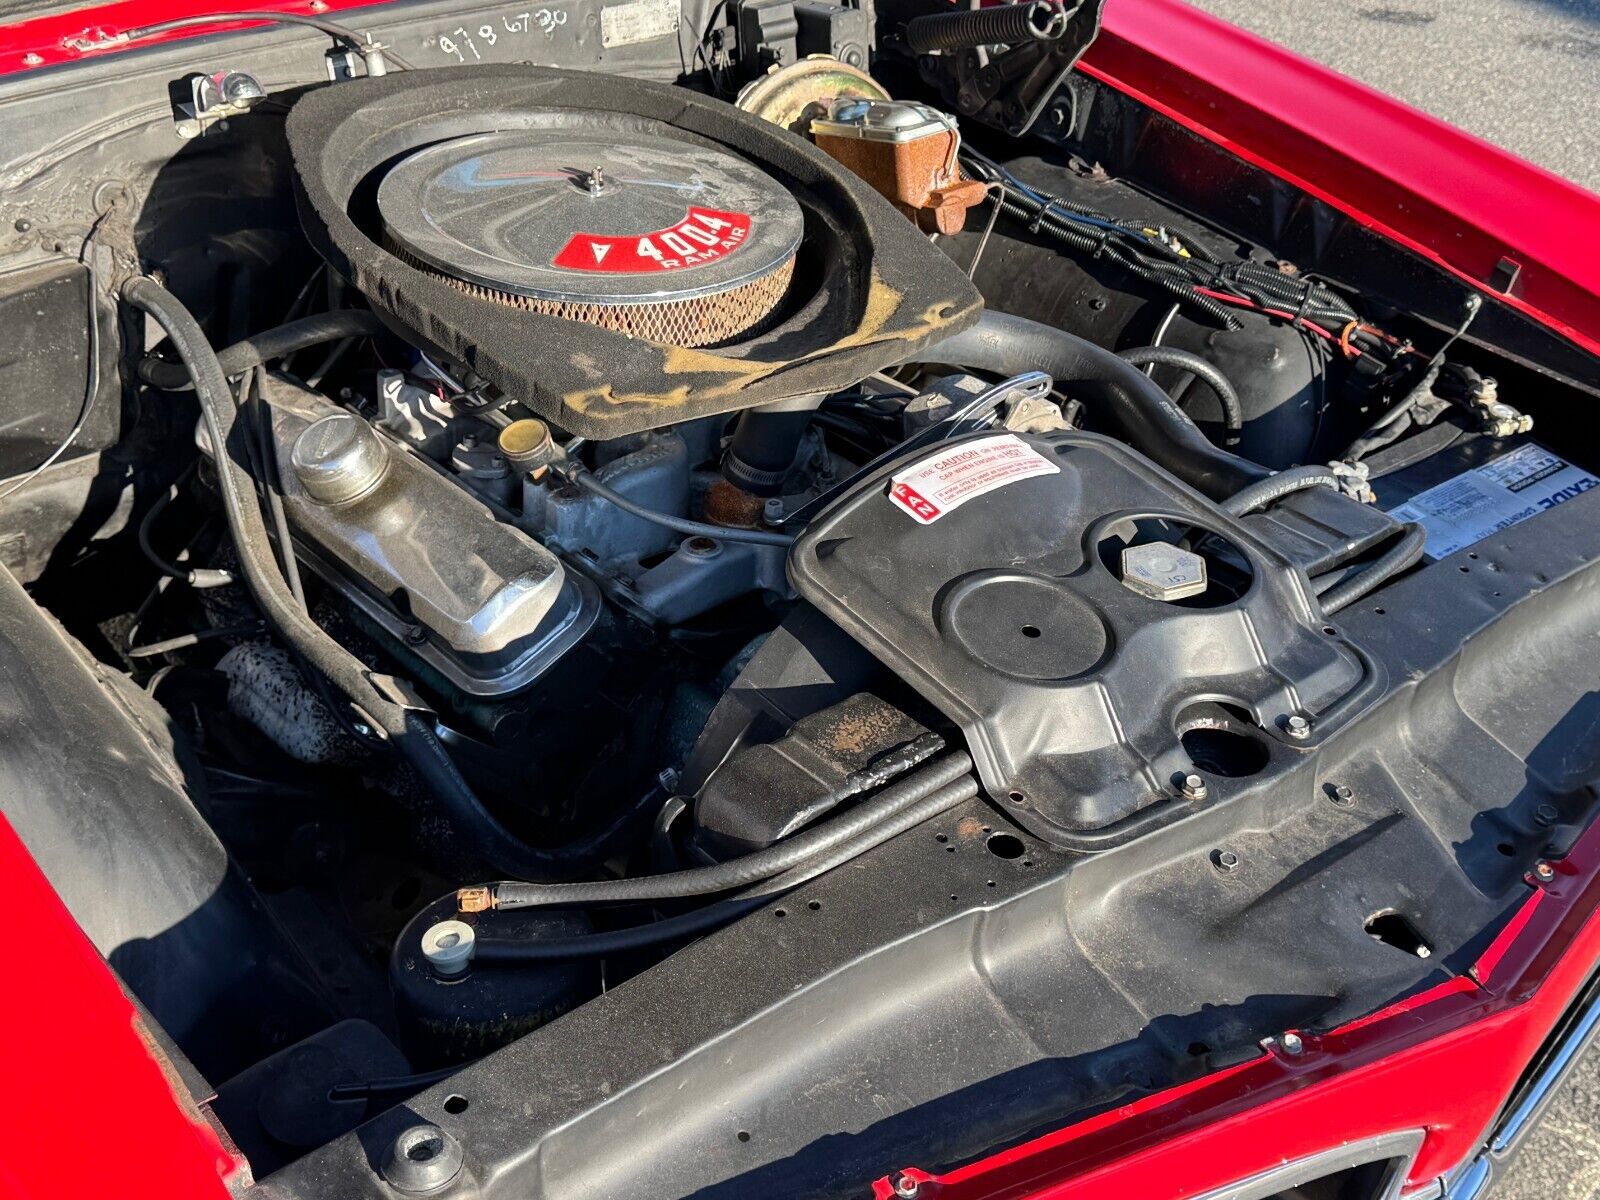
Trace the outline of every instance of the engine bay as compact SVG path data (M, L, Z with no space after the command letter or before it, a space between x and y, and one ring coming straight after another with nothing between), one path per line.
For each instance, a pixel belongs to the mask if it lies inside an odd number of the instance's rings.
M532 14L408 2L359 11L364 33L263 26L142 46L136 30L58 79L0 79L0 404L0 671L15 737L0 761L6 814L255 1177L281 1196L857 1194L892 1165L946 1166L1377 1010L1466 969L1499 932L1530 876L1591 822L1599 795L1600 443L1585 413L1600 392L1600 363L1499 299L1073 67L1098 28L1098 6L559 0Z

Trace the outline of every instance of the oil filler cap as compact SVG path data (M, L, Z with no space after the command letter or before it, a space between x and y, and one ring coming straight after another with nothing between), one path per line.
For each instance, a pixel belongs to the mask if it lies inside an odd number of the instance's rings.
M380 438L365 421L349 413L338 412L318 420L304 429L296 439L290 454L294 475L312 499L327 505L342 504L359 498L374 490L384 477L389 466L387 450Z

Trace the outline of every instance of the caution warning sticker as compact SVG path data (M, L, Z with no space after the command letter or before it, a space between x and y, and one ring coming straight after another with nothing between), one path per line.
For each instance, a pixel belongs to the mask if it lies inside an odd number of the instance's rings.
M1044 456L1014 434L1002 434L966 442L938 456L929 458L891 477L888 499L922 524L930 524L969 501L1021 480L1059 472L1059 465Z

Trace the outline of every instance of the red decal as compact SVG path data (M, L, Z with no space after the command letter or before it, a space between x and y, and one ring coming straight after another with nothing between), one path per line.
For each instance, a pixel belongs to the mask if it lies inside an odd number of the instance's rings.
M602 235L582 232L575 234L552 260L554 266L576 271L633 274L675 270L710 262L725 256L745 243L753 222L748 214L690 207L683 221L666 228L637 236Z
M892 485L891 497L924 523L933 521L942 514L942 510L907 483L897 482Z

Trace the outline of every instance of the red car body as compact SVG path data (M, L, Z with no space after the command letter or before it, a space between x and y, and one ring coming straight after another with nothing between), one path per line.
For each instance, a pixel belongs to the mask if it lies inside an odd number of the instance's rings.
M1275 1041L1253 1059L1106 1112L938 1177L910 1163L885 1162L874 1195L966 1198L1193 1197L1355 1143L1409 1133L1417 1144L1400 1194L1438 1195L1442 1179L1473 1158L1533 1060L1600 963L1600 830L1591 830L1556 867L1529 877L1525 904L1469 973L1321 1036ZM1515 279L1502 299L1588 351L1600 348L1600 197L1371 89L1173 0L1109 0L1103 32L1080 69L1344 212L1485 291L1494 279ZM0 897L27 934L15 942L0 1001L10 1087L0 1092L0 1196L31 1200L70 1195L179 1198L224 1196L250 1187L248 1168L207 1114L178 1100L161 1051L132 1004L7 825L0 819ZM84 56L73 40L225 6L131 0L33 19L0 28L0 74L65 67ZM269 0L260 9L289 12L301 6ZM318 12L359 7L330 0Z

